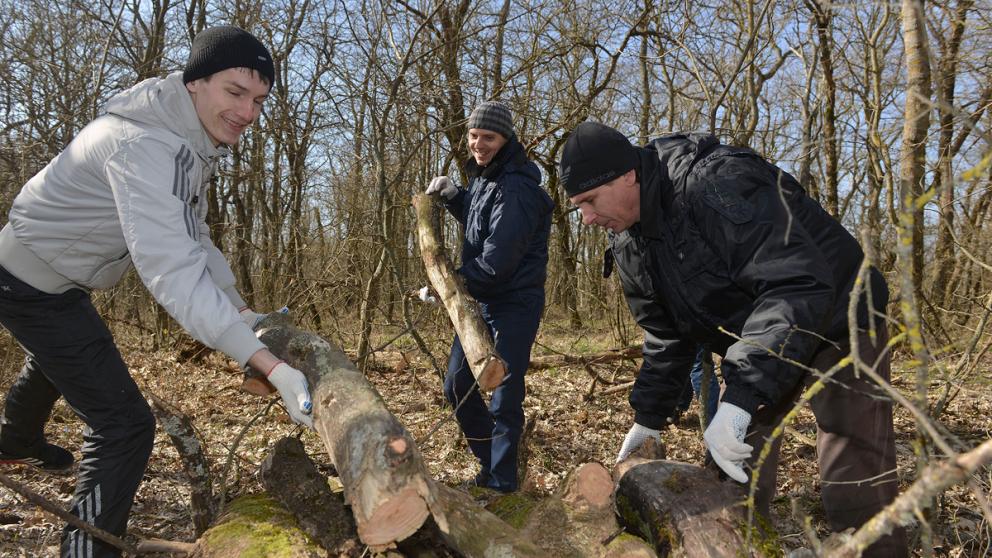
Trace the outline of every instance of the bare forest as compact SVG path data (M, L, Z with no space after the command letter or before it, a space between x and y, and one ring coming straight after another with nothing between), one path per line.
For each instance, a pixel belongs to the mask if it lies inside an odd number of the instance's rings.
M825 0L476 1L462 0L0 0L0 226L20 187L54 157L114 94L146 78L182 69L193 35L214 23L237 23L271 46L276 81L258 124L244 134L213 183L208 202L213 241L228 257L246 299L259 313L288 306L297 326L340 346L380 392L386 404L416 439L433 478L454 486L475 474L474 463L440 391L453 329L445 313L410 296L428 281L417 245L413 198L439 173L464 184L466 118L476 102L499 98L512 108L517 135L542 172L542 184L555 202L545 314L532 359L562 360L527 373L527 494L549 494L578 464L595 460L610 466L633 416L623 389L640 367L637 356L596 364L566 358L640 346L642 339L615 277L602 278L605 231L582 226L559 185L559 154L569 130L588 118L611 125L639 143L672 131L711 131L726 143L750 147L788 171L857 237L888 281L900 487L915 505L892 521L908 525L914 556L984 556L992 554L991 460L992 404L992 140L992 4L987 0L915 0L832 3ZM254 419L285 414L265 399L240 392L241 370L218 354L206 354L156 305L133 272L119 286L93 295L141 388L188 414L204 439L219 504L262 490L255 474L269 444L296 431L291 422ZM782 549L812 548L827 535L817 494L813 416L804 409L786 429L774 525ZM130 536L192 542L199 534L190 517L189 487L169 438L160 432L131 517ZM0 556L55 556L61 520L0 487ZM670 458L701 464L704 451L699 424L685 419L664 434ZM71 497L73 481L13 469L10 475L64 506ZM49 436L78 454L83 424L60 402L49 428ZM23 355L7 333L0 332L0 387L10 385ZM448 217L442 234L449 251L457 255L460 227ZM330 461L315 435L301 435L316 462ZM918 481L936 470L939 479L920 491Z

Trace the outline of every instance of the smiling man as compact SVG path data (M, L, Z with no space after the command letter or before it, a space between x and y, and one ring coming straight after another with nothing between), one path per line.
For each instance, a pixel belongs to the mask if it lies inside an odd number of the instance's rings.
M456 411L456 417L481 468L473 483L506 493L518 489L517 452L524 421L522 405L525 393L525 376L544 305L548 243L553 203L540 184L540 173L535 163L529 161L513 130L511 113L503 103L490 101L479 104L472 112L467 123L468 146L472 157L464 166L470 181L467 189L457 188L447 176L434 177L426 193L439 193L450 213L465 227L460 273L470 294L479 302L482 316L494 337L496 351L508 364L507 374L502 384L493 391L488 410L479 393L458 336L453 341L444 387L445 395Z
M54 472L68 472L74 461L70 452L45 440L44 427L60 395L87 426L71 512L84 521L118 536L123 536L133 499L151 453L155 421L119 352L108 329L91 302L89 291L114 286L132 265L155 299L194 337L238 361L266 373L295 421L311 426L309 389L302 373L277 359L251 331L260 317L244 305L228 263L208 237L206 195L218 162L257 119L274 80L274 66L268 51L255 37L238 27L222 26L204 30L195 37L184 71L144 81L110 99L105 114L88 124L57 157L27 182L12 204L7 225L0 232L0 321L26 351L25 365L8 392L0 430L0 463L21 463ZM70 557L119 556L118 550L69 525L63 532L61 554Z
M700 343L722 356L721 373L727 386L703 437L715 463L736 482L748 482L762 447L813 377L809 369L829 370L850 352L852 332L857 340L861 359L887 380L889 375L885 313L888 292L883 276L872 267L870 275L871 309L863 293L857 302L857 332L848 330L848 303L864 254L854 237L807 194L794 178L748 149L721 145L712 134L670 134L635 148L621 132L598 123L583 122L569 136L562 151L560 180L572 204L582 212L582 222L611 230L605 271L616 265L629 309L644 331L643 362L630 396L635 422L622 443L617 460L623 460L649 437L658 437L679 401ZM898 490L891 402L881 388L846 365L810 402L818 426L817 449L825 513L833 530L860 526L893 499ZM775 440L758 478L756 509L768 519L775 486L780 437ZM908 554L903 532L899 530L866 550L865 556L899 557Z

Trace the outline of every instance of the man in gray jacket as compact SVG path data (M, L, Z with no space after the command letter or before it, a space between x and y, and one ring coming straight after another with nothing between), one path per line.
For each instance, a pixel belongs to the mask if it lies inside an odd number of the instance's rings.
M23 186L10 211L9 220L0 233L0 321L26 351L25 365L8 392L0 430L0 462L29 464L49 471L68 471L74 459L67 450L47 442L42 429L60 395L87 425L72 512L84 521L122 537L132 502L151 452L155 421L105 325L90 300L90 290L114 286L132 265L153 296L194 338L268 375L295 421L312 427L307 381L301 372L276 359L251 331L261 316L249 309L235 288L235 278L225 258L211 242L206 222L206 192L218 161L257 118L274 80L274 67L268 50L254 36L237 27L219 26L197 34L184 71L144 81L110 99L105 114L88 124L57 157ZM62 538L63 557L117 556L120 552L80 530L67 525Z

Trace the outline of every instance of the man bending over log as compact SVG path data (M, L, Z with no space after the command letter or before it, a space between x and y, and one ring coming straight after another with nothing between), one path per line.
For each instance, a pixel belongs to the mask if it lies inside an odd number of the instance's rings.
M865 254L853 236L809 197L794 178L748 149L721 145L711 134L671 134L638 149L616 129L585 121L570 134L563 149L560 179L570 200L581 211L583 223L611 230L607 270L615 261L630 310L645 332L642 366L630 397L636 421L624 440L617 461L623 460L648 437L657 437L678 401L699 342L723 356L722 373L726 387L704 439L715 463L736 482L748 482L750 470L772 430L792 407L805 383L816 379L789 361L826 372L849 353L848 300ZM830 526L837 531L859 526L895 498L898 489L891 403L873 383L847 365L810 401L818 424L818 456L824 506ZM889 373L884 315L888 292L882 275L872 267L868 284L873 308L865 295L858 302L856 335L861 359L887 380ZM774 490L780 438L776 438L758 478L757 511L767 517ZM902 531L880 540L864 555L898 557L908 553ZM870 320L874 320L876 337L868 335Z
M474 481L476 485L506 492L518 490L517 454L524 421L522 405L525 392L524 377L544 306L548 240L553 202L540 185L540 170L527 157L513 130L511 113L503 103L483 102L474 109L468 120L468 145L472 155L464 167L470 180L468 189L457 188L447 176L435 177L426 190L427 194L440 193L447 209L464 227L461 266L458 271L471 295L479 302L482 315L494 338L496 352L506 361L508 368L504 382L493 391L489 408L485 407L458 337L453 340L444 387L445 396L456 409L456 417L481 468Z
M114 286L132 265L157 301L195 338L268 375L295 421L311 426L309 389L302 373L277 359L254 335L252 328L261 317L249 309L235 288L235 278L226 260L209 238L206 197L218 161L258 117L274 81L274 67L268 49L248 32L230 25L206 29L195 37L184 71L143 81L109 100L105 114L88 124L55 159L25 184L13 203L7 224L0 232L0 321L26 351L26 362L9 391L0 428L0 462L29 464L49 471L69 470L74 460L67 450L46 442L43 430L55 402L61 395L88 427L71 512L81 519L121 538L135 494L150 455L154 434L154 417L128 370L110 332L90 301L90 290ZM61 552L64 557L118 556L119 552L82 530L67 526L62 534Z

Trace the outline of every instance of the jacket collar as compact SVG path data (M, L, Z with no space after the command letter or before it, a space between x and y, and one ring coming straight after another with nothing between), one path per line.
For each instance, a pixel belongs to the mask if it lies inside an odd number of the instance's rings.
M515 137L508 140L487 166L483 167L479 166L471 155L465 165L465 171L470 180L480 176L485 179L490 180L494 179L503 174L507 171L521 166L527 162L526 156L523 147Z

